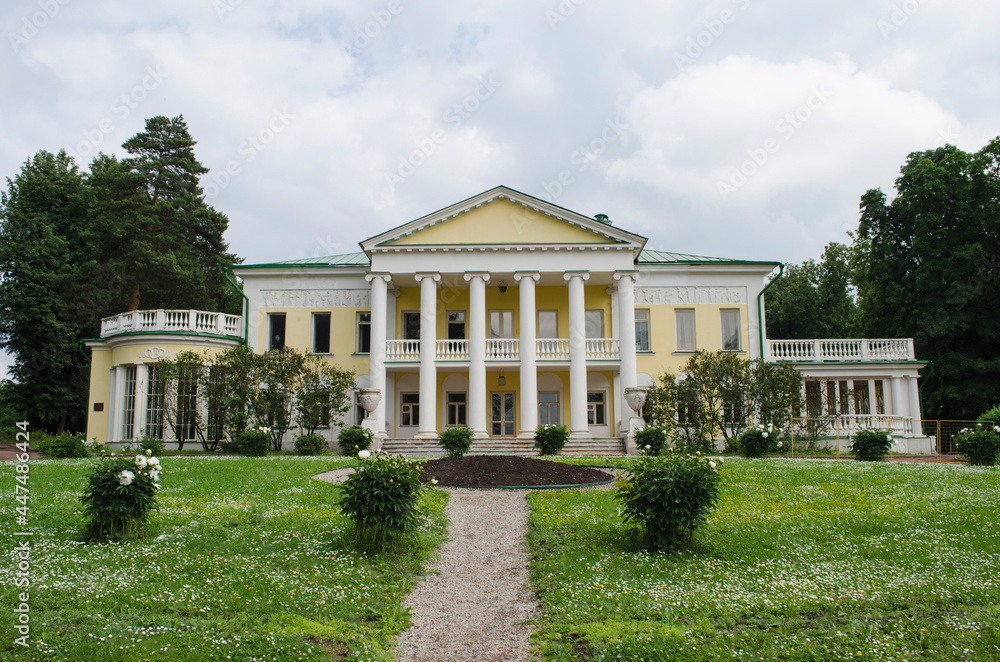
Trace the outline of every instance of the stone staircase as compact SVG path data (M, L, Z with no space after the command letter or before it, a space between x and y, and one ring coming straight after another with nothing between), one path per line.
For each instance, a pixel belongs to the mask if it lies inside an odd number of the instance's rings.
M535 456L539 453L533 447L533 440L524 440L513 438L490 438L474 440L469 454ZM625 454L624 440L617 438L597 438L581 440L569 439L561 454L573 456L617 456ZM417 457L439 457L444 455L444 451L435 440L411 439L386 439L381 447L386 453Z

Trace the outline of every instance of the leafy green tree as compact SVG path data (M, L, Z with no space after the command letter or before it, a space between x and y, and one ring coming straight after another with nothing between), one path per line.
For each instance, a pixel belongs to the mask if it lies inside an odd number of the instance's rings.
M767 337L778 339L848 338L855 331L857 311L851 288L850 247L832 241L825 249L821 261L807 260L800 265L789 265L782 278L778 280L765 296Z
M994 285L1000 263L1000 137L976 153L967 153L950 144L938 149L910 154L895 185L897 195L890 204L881 190L871 189L861 198L861 216L853 250L854 277L858 286L861 332L870 337L914 337L918 358L933 361L935 368L922 385L926 417L971 419L1000 399L1000 289Z
M355 371L341 369L317 357L308 357L305 362L299 385L295 397L295 414L297 423L305 435L312 435L322 426L340 427L343 416L349 411L352 405L349 395L354 385Z
M88 239L100 247L102 259L120 267L127 275L122 284L126 310L145 308L196 308L228 311L235 302L225 282L224 268L237 262L223 238L229 219L205 203L198 178L208 171L195 157L193 149L195 144L182 117L169 118L158 116L147 120L144 130L122 144L130 156L119 161L115 156L99 155L92 164L90 182L97 194L95 213Z
M78 239L87 223L91 194L73 159L64 152L54 155L42 150L24 164L0 199L0 345L13 356L11 401L28 415L31 422L54 432L84 427L89 372L86 360L78 351L77 340L93 334L108 303L98 292L89 291L81 277L90 258L90 247Z

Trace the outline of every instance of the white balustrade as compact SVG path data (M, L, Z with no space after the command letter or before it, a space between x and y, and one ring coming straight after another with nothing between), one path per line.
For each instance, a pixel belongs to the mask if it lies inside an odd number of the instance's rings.
M436 360L469 360L470 353L469 340L462 340L451 339L449 340L436 340Z
M160 310L133 311L102 319L101 330L102 338L122 333L133 332L185 331L223 335L238 338L242 337L242 316L195 310Z
M519 360L519 339L505 338L491 338L487 340L486 360Z
M551 360L569 360L569 340L560 338L536 339L536 359L540 361Z
M588 360L616 360L620 358L619 345L618 339L604 338L586 338L586 356Z
M879 361L902 361L915 359L912 339L829 339L807 340L768 340L768 361L848 362Z
M405 339L401 340L386 340L386 361L419 361L420 349L420 340Z
M842 415L837 417L840 434L852 435L859 430L864 428L886 430L891 434L911 435L913 431L913 418L896 415L873 414L867 415L862 414L858 415Z

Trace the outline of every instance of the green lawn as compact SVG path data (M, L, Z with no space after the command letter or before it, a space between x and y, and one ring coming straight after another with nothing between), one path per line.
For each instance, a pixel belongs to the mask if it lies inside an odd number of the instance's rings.
M147 540L125 544L80 544L81 496L89 460L32 461L30 465L30 518L26 528L15 524L14 463L0 464L0 538L12 561L16 529L32 531L30 606L32 647L26 650L10 643L16 638L10 608L4 617L1 660L147 661L266 660L393 659L394 636L409 623L400 601L412 587L421 562L443 540L446 493L436 489L424 497L423 506L432 518L407 547L377 558L352 551L342 538L348 523L338 512L336 486L310 479L310 475L354 462L333 457L287 458L164 458L160 507ZM0 568L3 604L12 608L21 589L14 587L13 562Z
M611 491L532 492L529 543L533 554L532 573L544 608L533 639L546 660L978 660L1000 659L1000 470L949 466L769 459L764 461L727 460L722 467L724 483L720 501L693 550L677 553L647 553L632 545Z

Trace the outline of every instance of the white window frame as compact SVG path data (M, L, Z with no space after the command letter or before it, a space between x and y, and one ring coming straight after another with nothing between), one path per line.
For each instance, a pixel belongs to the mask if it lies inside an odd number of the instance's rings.
M725 308L720 310L721 347L722 351L735 352L743 352L742 337L742 317L739 308ZM726 318L727 314L735 315L736 347L727 347L726 328Z
M696 330L697 330L695 309L689 308L680 308L675 310L675 329L676 351L680 353L692 353L697 351L697 339ZM685 325L681 319L689 317L690 323L690 330L689 328L691 342L690 346L681 346L682 335L681 330Z
M636 352L651 352L651 314L650 309L646 308L635 309L635 328ZM640 344L641 335L639 329L641 324L645 324L645 347Z

